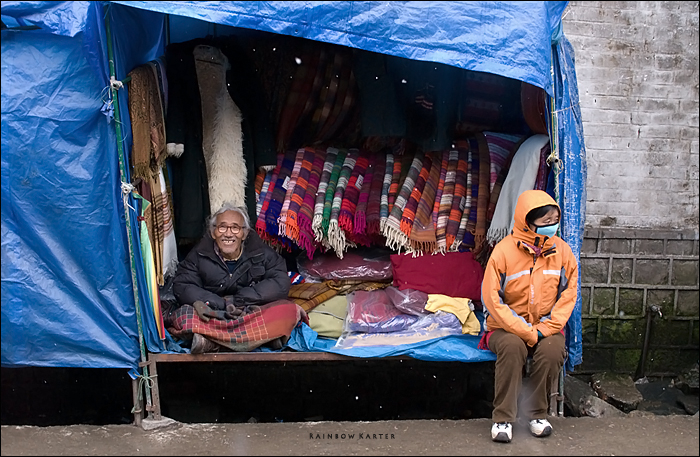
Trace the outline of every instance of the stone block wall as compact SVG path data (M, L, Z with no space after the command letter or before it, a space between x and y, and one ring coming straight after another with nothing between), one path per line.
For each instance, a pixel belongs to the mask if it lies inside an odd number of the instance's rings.
M634 374L641 356L646 326L646 310L649 305L660 305L663 317L655 317L652 323L650 344L645 369L647 375L659 375L678 374L698 361L699 353L699 316L700 312L698 232L694 230L662 231L656 230L586 229L581 252L581 283L583 338L583 363L574 370L582 373L603 370Z
M563 32L574 48L576 69L588 167L586 224L590 227L665 229L698 229L699 163L699 25L698 2L667 1L571 1L563 14Z

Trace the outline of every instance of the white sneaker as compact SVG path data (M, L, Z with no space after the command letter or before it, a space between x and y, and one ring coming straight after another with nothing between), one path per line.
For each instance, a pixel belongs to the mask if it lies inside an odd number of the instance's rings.
M547 419L537 419L529 421L529 425L530 431L533 436L540 437L544 437L549 436L552 432L552 427Z
M511 423L505 422L499 423L494 423L492 427L491 432L492 440L496 442L500 442L509 443L512 438L512 427Z

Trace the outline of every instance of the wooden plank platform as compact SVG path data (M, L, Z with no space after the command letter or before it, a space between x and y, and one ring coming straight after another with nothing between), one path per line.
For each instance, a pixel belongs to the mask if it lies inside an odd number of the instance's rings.
M367 360L367 358L361 358L348 356L326 352L222 352L220 353L188 354L163 354L149 353L148 357L150 361L161 363L162 362L292 362L315 361L336 361L359 360ZM394 357L383 357L383 359L406 360L410 359L416 360L407 356L396 356Z

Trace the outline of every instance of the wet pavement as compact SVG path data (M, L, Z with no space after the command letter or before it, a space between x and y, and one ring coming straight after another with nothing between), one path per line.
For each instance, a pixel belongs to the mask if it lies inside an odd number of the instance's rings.
M455 420L398 420L369 422L306 422L222 424L190 424L176 423L165 428L149 431L130 425L108 425L102 426L80 425L43 427L6 425L1 426L1 455L317 455L602 455L698 455L699 419L697 415L661 415L628 416L619 418L565 417L550 417L555 432L547 438L536 438L530 435L524 423L515 423L513 441L507 444L492 442L490 438L491 421L487 419Z

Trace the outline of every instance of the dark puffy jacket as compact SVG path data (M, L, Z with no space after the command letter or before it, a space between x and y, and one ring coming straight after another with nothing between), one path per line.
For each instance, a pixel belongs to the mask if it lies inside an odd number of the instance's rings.
M194 247L183 261L179 264L173 285L173 291L180 305L193 303L198 300L209 302L211 308L225 310L227 301L237 306L260 305L280 299L287 299L291 283L287 273L285 260L277 253L263 242L255 232L251 230L243 246L243 252L233 273L229 273L225 264L214 250L214 240L208 232L196 247ZM231 296L225 301L224 296Z

